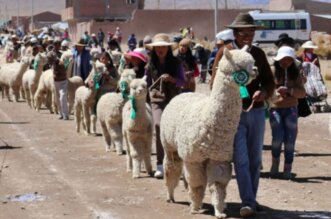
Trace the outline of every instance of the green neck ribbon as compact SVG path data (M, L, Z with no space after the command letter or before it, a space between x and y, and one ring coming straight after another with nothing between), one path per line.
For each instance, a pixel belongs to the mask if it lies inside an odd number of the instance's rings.
M96 72L93 79L96 91L97 90L100 88L99 79L99 78L101 74L100 74Z
M136 102L134 96L129 95L131 96L129 97L130 99L131 104L132 108L131 115L131 119L135 120L136 119L136 115L137 111Z
M70 63L70 60L68 58L64 60L64 64L65 70L67 70Z
M38 59L34 59L33 68L36 72L37 70L37 69L39 65L39 60Z
M120 91L122 95L123 99L127 99L128 97L127 87L127 83L125 81L121 81L120 84Z
M234 79L235 83L239 85L239 88L240 96L243 100L243 98L248 98L249 96L248 90L247 89L245 85L248 81L249 79L249 75L247 71L245 70L240 70L232 73L233 81Z

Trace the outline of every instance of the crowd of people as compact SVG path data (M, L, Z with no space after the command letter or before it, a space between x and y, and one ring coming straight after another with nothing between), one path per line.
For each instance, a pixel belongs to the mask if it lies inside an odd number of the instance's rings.
M294 47L294 40L284 32L275 43L278 49L273 66L270 66L263 50L253 44L255 30L262 28L254 23L253 18L247 13L242 13L237 16L231 25L227 25L227 29L216 36L215 48L205 62L211 75L210 88L213 88L213 80L217 72L218 63L222 57L224 49L240 49L248 45L248 51L253 57L258 70L258 76L252 83L247 86L248 97L242 99L242 111L238 128L235 134L233 163L238 187L242 204L240 215L244 217L253 215L259 208L257 197L262 159L262 149L264 140L265 120L265 111L268 110L272 135L272 165L270 171L272 177L292 178L292 169L298 126L298 100L304 98L306 94L304 87L305 79L302 73L301 62L311 62L319 66L318 58L313 52L315 46L311 40L303 44L304 52L297 58ZM53 37L49 34L45 34L42 39L32 35L28 35L21 38L14 34L9 38L6 47L6 61L11 62L27 55L34 57L39 53L47 52L48 62L44 69L53 68L55 85L58 95L58 102L61 109L60 119L69 120L69 114L66 104L67 83L66 64L61 61L61 55L66 51L71 50L73 54L73 67L72 76L80 76L87 86L95 79L88 77L92 67L90 61L96 59L103 63L107 66L108 73L98 79L99 86L96 103L101 96L108 92L117 92L117 83L124 68L133 68L138 79L146 75L150 94L146 97L151 107L155 131L156 161L157 169L154 176L158 178L163 178L163 165L164 153L160 137L160 121L163 111L172 98L183 92L195 92L196 80L201 74L201 70L198 66L199 62L193 52L198 46L194 42L193 28L187 28L181 32L182 37L177 43L171 40L169 34L159 33L153 37L147 36L141 41L137 41L134 33L130 34L127 44L128 50L123 53L121 48L122 38L121 30L118 26L114 34L110 33L106 36L101 28L97 34L85 32L79 41L75 43L71 42L67 31L60 37ZM282 176L279 171L282 144L284 144L284 164ZM92 52L93 48L100 48L100 54L94 58ZM270 102L269 109L265 108L266 102ZM116 58L116 53L121 54L120 60ZM205 82L206 76L201 80Z

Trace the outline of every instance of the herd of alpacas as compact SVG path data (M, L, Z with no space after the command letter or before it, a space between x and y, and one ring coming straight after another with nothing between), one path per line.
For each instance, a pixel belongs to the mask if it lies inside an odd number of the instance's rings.
M177 95L167 106L162 115L160 127L161 139L165 151L164 166L164 179L167 190L167 202L175 202L174 191L181 177L183 177L186 183L191 204L191 213L198 213L202 205L205 192L207 185L211 193L211 200L217 218L226 218L224 211L225 205L226 188L231 178L232 170L231 165L234 135L238 125L241 109L241 100L239 92L239 86L234 80L232 74L239 70L246 70L250 78L247 83L256 77L256 71L253 71L254 59L244 48L240 50L224 50L224 54L219 63L213 87L210 95L195 93L185 93ZM152 151L153 125L151 108L146 101L146 96L149 91L145 77L136 79L133 69L125 69L121 74L118 93L114 92L104 94L98 101L96 110L98 120L102 129L103 139L106 151L116 151L117 155L122 155L125 147L127 170L132 172L132 178L140 178L142 163L148 175L152 176L151 151ZM10 102L13 95L15 100L25 99L29 107L37 111L44 105L53 113L58 113L58 109L52 69L42 71L43 67L47 62L47 55L39 52L34 58L36 63L34 69L28 69L32 57L24 57L18 62L1 64L0 71L0 85L2 89L2 98L7 97ZM95 86L86 86L80 77L72 76L73 55L71 51L65 51L60 60L70 63L66 70L69 82L68 95L68 103L70 111L74 114L76 130L79 133L81 124L86 135L96 131L96 115L91 115L91 109L95 104L97 92ZM93 65L90 75L107 71L106 66L97 60Z

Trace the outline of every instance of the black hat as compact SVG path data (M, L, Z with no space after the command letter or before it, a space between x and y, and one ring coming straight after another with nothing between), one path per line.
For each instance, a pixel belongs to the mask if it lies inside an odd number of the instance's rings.
M295 42L293 38L289 37L290 36L286 33L281 33L279 36L277 42L276 40L274 44L278 47L279 47L283 44L285 44L291 47L293 47Z
M232 29L243 28L254 27L252 28L259 29L263 29L263 26L257 25L256 25L252 16L248 13L240 13L230 25L225 25L225 27Z

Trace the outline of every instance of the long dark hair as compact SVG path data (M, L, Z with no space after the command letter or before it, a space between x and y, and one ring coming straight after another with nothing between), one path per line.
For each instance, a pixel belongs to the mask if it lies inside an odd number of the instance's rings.
M159 75L163 74L164 73L169 73L172 77L176 78L177 76L178 67L179 63L180 63L178 59L173 55L171 46L168 46L168 49L165 60L166 65L165 66L165 72L158 72ZM158 71L160 70L160 65L158 57L155 51L155 48L153 48L151 55L150 63L149 63L151 67L153 67Z
M300 73L298 67L297 68L296 64L294 60L293 63L287 68L287 72L289 73L287 76L288 79L293 81L297 79L299 77ZM285 80L285 69L284 69L280 66L280 62L279 61L275 61L274 63L275 71L275 76L276 80L280 81L281 80Z
M188 47L187 46L187 50L185 54L183 54L179 53L177 57L183 62L184 66L186 65L189 68L186 70L194 70L196 61L195 57L192 54L192 52L190 48Z

